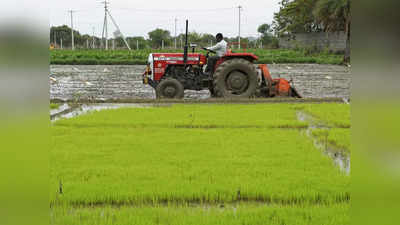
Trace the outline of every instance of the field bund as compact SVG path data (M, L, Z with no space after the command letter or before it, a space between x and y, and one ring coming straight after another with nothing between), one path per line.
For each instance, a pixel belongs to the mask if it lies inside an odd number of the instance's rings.
M119 101L137 99L151 99L155 98L155 91L150 87L142 84L142 74L145 68L143 65L50 65L50 96L51 100L71 101L82 100L94 100L99 101L114 100ZM273 77L281 77L289 80L293 79L295 86L302 95L307 98L350 98L351 77L350 68L345 66L331 65L307 64L275 64L268 66ZM209 92L207 90L199 92L191 91L185 91L185 98L190 99L205 99L210 97Z

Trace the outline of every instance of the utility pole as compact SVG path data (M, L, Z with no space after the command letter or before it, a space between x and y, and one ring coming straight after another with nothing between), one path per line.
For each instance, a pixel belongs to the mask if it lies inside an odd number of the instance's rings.
M164 40L162 40L162 49L164 49Z
M136 41L137 50L139 50L139 40Z
M86 45L88 46L86 46L88 50L89 48L89 39L86 40Z
M54 46L56 49L57 45L57 40L56 31L54 31Z
M177 48L177 23L178 19L176 17L175 19L175 35L174 46L176 50Z
M114 32L114 38L118 38L116 36L116 34L118 34L117 36L122 37L123 40L128 49L131 50L131 49L123 34L121 32L119 27L109 11L108 6L109 2L106 0L103 2L105 11L104 17L104 21L102 37L103 41L105 37L105 42L106 44L105 49L108 50L108 15L111 19L112 22L118 31Z
M238 6L239 12L239 35L238 39L239 45L238 47L240 50L241 46L241 16L242 6Z
M60 42L60 46L62 50L63 48L63 39L61 37Z
M108 12L108 6L109 2L106 0L103 2L102 2L104 5L105 12L103 28L102 37L102 41L103 43L105 38L105 49L108 50L108 14L107 16Z
M117 30L117 34L118 33L120 37L122 37L123 40L126 46L130 51L131 49L126 39L120 29L118 25L112 16L109 10L107 8L107 12L111 19L111 21L112 21L114 25Z
M92 42L92 49L95 49L95 27L93 27L93 31Z
M112 42L113 50L115 50L115 39L113 39Z
M72 10L68 11L70 12L71 18L71 32L72 42L71 40L72 46L72 50L75 50L74 39L74 32L73 19L73 15L74 11Z

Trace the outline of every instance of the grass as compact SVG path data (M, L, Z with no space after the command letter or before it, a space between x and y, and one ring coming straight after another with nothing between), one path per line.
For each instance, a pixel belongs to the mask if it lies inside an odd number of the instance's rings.
M296 115L290 104L281 104L275 105L271 104L237 105L239 104L225 105L205 105L175 105L171 107L138 108L133 110L131 109L121 109L117 111L104 111L96 113L95 116L90 115L58 122L57 126L92 127L98 127L145 128L151 127L162 128L303 128L307 126L307 122L301 122L297 120Z
M317 119L317 122L322 123L328 126L340 128L351 128L351 122L350 105L345 104L341 104L323 103L325 104L305 105L298 108L298 109L303 111L311 115L315 119Z
M50 103L50 108L51 110L56 109L58 109L60 106L60 104L54 103Z
M62 202L77 204L129 204L175 202L231 202L243 199L255 201L263 201L288 204L299 202L310 203L319 202L328 204L347 201L349 194L347 178L334 168L330 160L314 149L312 143L306 140L295 131L276 131L248 129L224 129L202 130L179 129L173 131L169 129L105 128L89 128L77 133L67 129L60 129L64 133L72 133L55 138L60 145L50 159L59 163L53 168L52 185L52 200L57 203ZM62 196L56 194L59 186L59 180L63 182L64 192ZM69 163L70 159L74 159L74 163ZM109 138L102 138L105 134Z
M314 123L325 126L327 127L325 129L321 129L317 128L312 130L311 135L317 138L322 142L328 141L328 144L340 150L344 153L351 153L351 129L351 118L350 105L344 104L340 104L324 103L322 104L310 104L298 106L293 107L297 110L305 112L313 117Z
M175 52L184 52L180 50L162 49L145 49L141 50L136 50L132 51L124 50L111 50L107 51L99 50L78 50L74 51L70 50L50 50L50 64L69 65L144 65L147 63L148 55L151 53L164 52L162 53ZM330 64L342 64L343 56L324 52L311 54L304 50L265 49L250 49L247 51L256 54L259 58L258 63L266 63L270 64L275 63L307 63ZM200 50L201 53L205 54L204 50Z
M72 224L81 225L114 225L118 224L131 225L213 225L217 224L224 225L241 225L245 224L254 225L262 225L266 224L275 225L289 224L304 225L328 225L349 224L350 220L349 215L349 205L345 204L341 204L328 207L324 206L303 206L299 207L240 205L220 207L178 207L174 206L166 207L152 207L130 208L126 207L118 208L105 207L93 208L62 208L52 209L52 214L50 217L51 224L68 225Z
M298 122L296 112L300 107L324 116L324 111L339 108L344 111L341 104L322 107L318 104L296 105L289 104L221 105L176 105L168 107L132 108L103 111L52 123L50 170L50 199L52 224L277 224L347 224L350 193L350 177L340 172L330 159L314 148L313 143L298 130L306 126L305 122ZM327 117L331 121L337 121L332 117Z
M351 145L350 138L351 130L349 129L337 128L336 128L328 130L324 129L316 129L312 131L312 135L316 137L321 141L324 142L327 140L330 145L332 145L337 148L341 149L346 152L350 152L351 150Z

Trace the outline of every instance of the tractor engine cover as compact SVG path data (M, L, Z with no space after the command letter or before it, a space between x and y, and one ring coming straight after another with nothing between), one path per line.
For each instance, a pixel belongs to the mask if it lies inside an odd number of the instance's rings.
M149 56L149 63L151 68L150 68L152 72L152 79L155 81L160 81L164 75L168 66L173 65L184 65L184 55L181 53L154 53ZM204 55L196 53L191 53L193 54L188 54L188 58L187 65L202 65L206 64L206 58Z

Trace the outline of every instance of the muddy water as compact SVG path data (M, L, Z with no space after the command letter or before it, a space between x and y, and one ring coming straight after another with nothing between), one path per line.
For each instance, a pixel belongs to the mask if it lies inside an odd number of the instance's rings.
M90 66L76 65L50 65L50 98L53 100L70 101L85 100L93 100L102 101L132 99L155 99L155 92L150 86L142 84L142 74L145 68L143 65L120 66L88 65ZM351 78L350 68L343 66L328 65L308 64L275 64L268 66L274 78L282 77L288 79L293 79L295 86L302 95L307 98L349 98L350 94ZM185 99L205 99L210 97L209 90L202 91L185 91Z
M311 138L316 148L321 150L322 152L333 160L334 164L340 168L340 170L349 175L351 170L350 155L345 153L345 149L341 149L331 145L327 141L322 141L312 135L312 131L315 129L329 129L331 128L321 123L317 123L315 119L310 115L300 111L296 113L298 120L308 122L310 126L304 131L307 137Z

